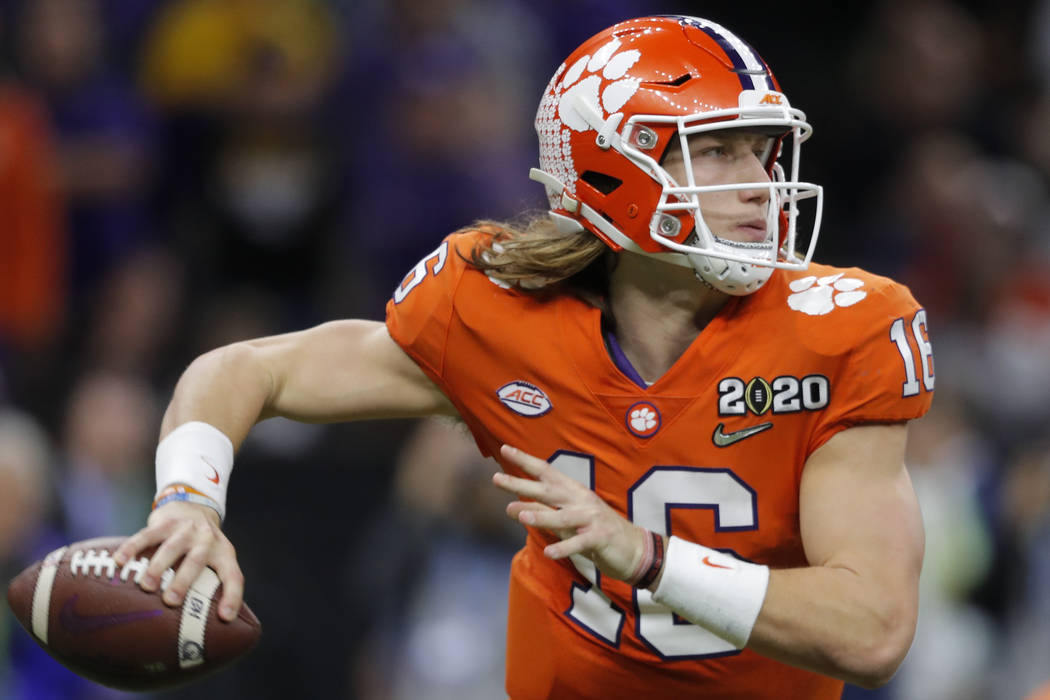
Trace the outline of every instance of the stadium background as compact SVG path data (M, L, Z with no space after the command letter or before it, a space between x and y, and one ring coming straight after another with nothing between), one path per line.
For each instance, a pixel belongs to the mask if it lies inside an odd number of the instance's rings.
M0 572L5 580L60 542L137 530L152 496L151 455L161 412L181 369L198 353L232 340L297 329L338 317L381 318L384 301L403 274L445 234L479 217L507 217L542 204L541 190L525 177L537 154L531 123L540 92L559 61L591 33L628 16L681 11L724 22L758 48L816 131L804 150L803 178L825 185L827 204L818 260L863 266L905 281L929 310L939 383L933 412L914 426L909 461L925 515L928 543L918 637L896 681L877 692L848 689L846 697L909 700L1022 698L1050 678L1050 63L1050 1L883 0L848 3L658 2L622 0L0 0ZM500 696L506 568L521 535L501 515L502 502L464 437L432 423L393 422L319 427L274 420L259 425L239 455L226 523L247 578L247 599L265 624L262 645L236 668L202 684L159 698L491 698ZM0 698L108 699L119 695L77 680L39 652L1 606L0 613Z

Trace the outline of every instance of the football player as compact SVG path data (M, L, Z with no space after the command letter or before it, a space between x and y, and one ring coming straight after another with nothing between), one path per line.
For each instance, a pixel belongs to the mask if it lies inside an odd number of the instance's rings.
M518 496L507 512L528 529L527 543L512 562L506 686L510 698L838 698L844 681L875 687L891 678L909 648L915 627L924 531L904 460L907 422L927 412L935 383L925 312L903 286L855 268L837 269L810 262L819 229L822 188L799 180L800 146L812 131L758 54L737 35L711 20L665 15L623 22L592 37L570 56L549 81L536 117L541 163L531 176L546 188L551 212L523 228L487 221L448 236L408 274L388 304L386 324L343 320L301 332L231 345L199 357L181 377L165 417L156 466L159 491L148 525L116 552L120 560L159 543L142 585L156 590L162 572L186 555L164 597L176 605L205 564L215 568L225 585L220 615L229 620L241 602L243 578L220 524L235 450L257 420L277 415L309 421L447 415L468 425L480 451L501 463L494 483Z

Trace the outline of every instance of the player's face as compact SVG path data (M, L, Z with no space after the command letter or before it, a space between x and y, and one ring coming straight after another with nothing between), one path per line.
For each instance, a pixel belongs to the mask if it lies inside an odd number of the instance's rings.
M765 167L776 138L739 128L690 135L689 146L694 183L698 186L733 184L752 182L765 183L771 181ZM770 192L768 188L706 192L698 194L703 218L715 236L735 241L756 242L766 240L768 234L766 220ZM682 149L672 146L662 161L663 166L679 185L684 186L688 183Z

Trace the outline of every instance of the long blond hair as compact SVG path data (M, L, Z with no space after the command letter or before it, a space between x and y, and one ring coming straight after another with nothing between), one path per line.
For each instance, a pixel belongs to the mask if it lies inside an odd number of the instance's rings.
M481 239L470 253L469 262L494 280L526 291L551 292L564 290L603 294L609 266L602 259L611 260L611 251L603 242L591 233L584 230L568 233L559 230L547 214L543 214L509 222L489 220L478 221L460 231L480 231L489 235Z

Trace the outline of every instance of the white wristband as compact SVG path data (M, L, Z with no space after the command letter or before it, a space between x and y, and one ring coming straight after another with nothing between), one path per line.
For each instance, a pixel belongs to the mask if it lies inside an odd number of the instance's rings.
M745 647L764 601L769 579L769 568L744 561L730 555L672 536L669 541L660 584L652 594L653 600L726 640L739 649Z
M198 421L191 421L178 426L161 441L156 452L156 478L158 495L165 487L175 484L184 484L193 488L215 501L219 506L220 519L224 519L225 513L227 487L233 466L234 449L232 443L226 435L212 425Z

